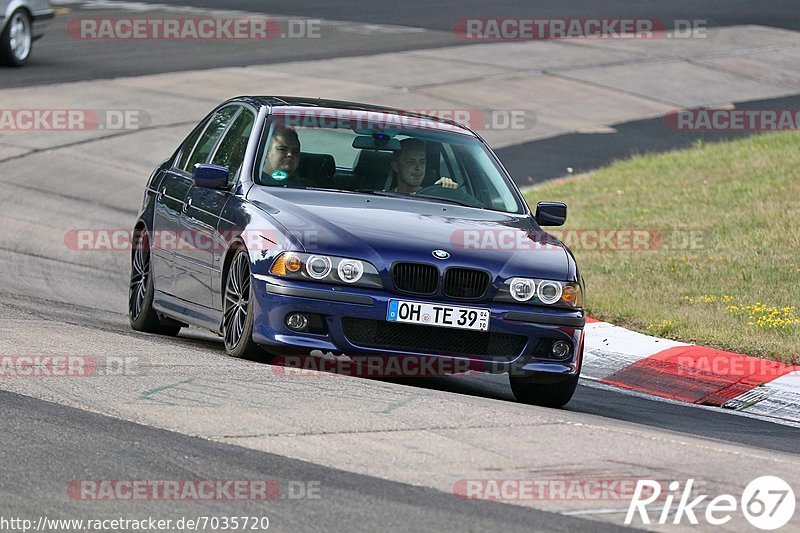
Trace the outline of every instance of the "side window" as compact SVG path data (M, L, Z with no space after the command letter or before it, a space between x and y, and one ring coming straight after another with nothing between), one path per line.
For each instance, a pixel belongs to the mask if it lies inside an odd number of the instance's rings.
M197 141L207 126L208 120L200 126L196 127L194 131L186 139L181 147L181 153L177 163L174 167L184 169L195 145L196 145Z
M249 139L255 120L255 116L248 109L243 109L228 130L212 158L211 164L228 167L231 178L236 176L241 168Z
M188 173L192 173L194 166L199 163L205 163L207 159L226 127L231 118L239 108L236 106L228 106L219 111L211 118L202 134L196 143L188 159L180 168Z

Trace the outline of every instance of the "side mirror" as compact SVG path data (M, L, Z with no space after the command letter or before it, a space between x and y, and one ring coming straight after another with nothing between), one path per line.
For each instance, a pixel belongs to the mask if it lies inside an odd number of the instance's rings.
M228 168L209 164L197 164L194 169L193 174L193 180L195 185L206 188L215 189L225 189L228 185L229 172Z
M567 205L560 202L538 202L536 207L535 220L539 226L560 226L565 223L567 216Z

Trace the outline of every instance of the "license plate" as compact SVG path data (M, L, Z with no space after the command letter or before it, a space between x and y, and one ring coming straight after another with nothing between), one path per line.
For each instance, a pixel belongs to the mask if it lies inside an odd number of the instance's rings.
M390 299L387 311L387 321L391 321L472 330L487 331L489 326L490 310L480 308L464 307L398 300Z

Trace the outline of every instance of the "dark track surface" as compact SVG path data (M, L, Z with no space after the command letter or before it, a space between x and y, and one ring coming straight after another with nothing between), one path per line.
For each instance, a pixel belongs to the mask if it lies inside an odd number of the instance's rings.
M708 0L701 2L686 0L664 2L653 0L604 0L589 2L581 0L564 0L556 2L549 0L501 0L490 2L483 0L449 0L431 3L424 0L360 2L337 0L322 3L311 0L301 0L289 3L276 1L244 0L231 0L225 3L228 8L270 13L386 24L397 24L449 31L456 20L465 18L651 18L663 20L671 28L671 21L705 19L709 26L724 26L740 24L757 24L800 30L800 13L795 5L784 0L769 0L758 2L743 0ZM198 6L212 7L221 5L218 0L200 0L191 3ZM150 3L185 5L182 0L154 0Z
M579 133L567 134L499 149L496 151L509 172L521 187L566 175L568 166L577 174L589 171L635 155L664 152L688 147L697 142L715 142L749 136L752 132L698 132L672 131L665 126L663 117L635 121L614 125L615 133L601 133L593 134ZM795 110L800 108L800 94L787 97L736 103L736 109L780 109Z
M266 516L270 519L269 531L530 531L599 532L623 530L619 527L511 505L460 499L448 493L355 474L292 459L181 435L10 393L0 392L5 414L0 437L4 466L0 484L3 494L0 515L36 520L43 515L51 519L144 518L150 516L160 519L194 518L198 516ZM290 481L297 495L298 481L318 491L319 499L280 498L273 501L249 502L221 500L199 502L161 500L139 501L92 501L77 499L66 494L69 482L82 479L219 480L270 480L278 483L281 495L288 496Z

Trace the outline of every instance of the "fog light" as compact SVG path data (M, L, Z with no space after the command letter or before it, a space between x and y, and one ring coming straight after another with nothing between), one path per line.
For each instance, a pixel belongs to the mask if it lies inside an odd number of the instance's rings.
M564 341L557 341L552 344L551 351L552 358L563 359L569 356L571 352L571 348L570 344Z
M288 328L294 331L305 331L308 327L309 322L307 314L302 313L291 313L285 317L285 323Z

